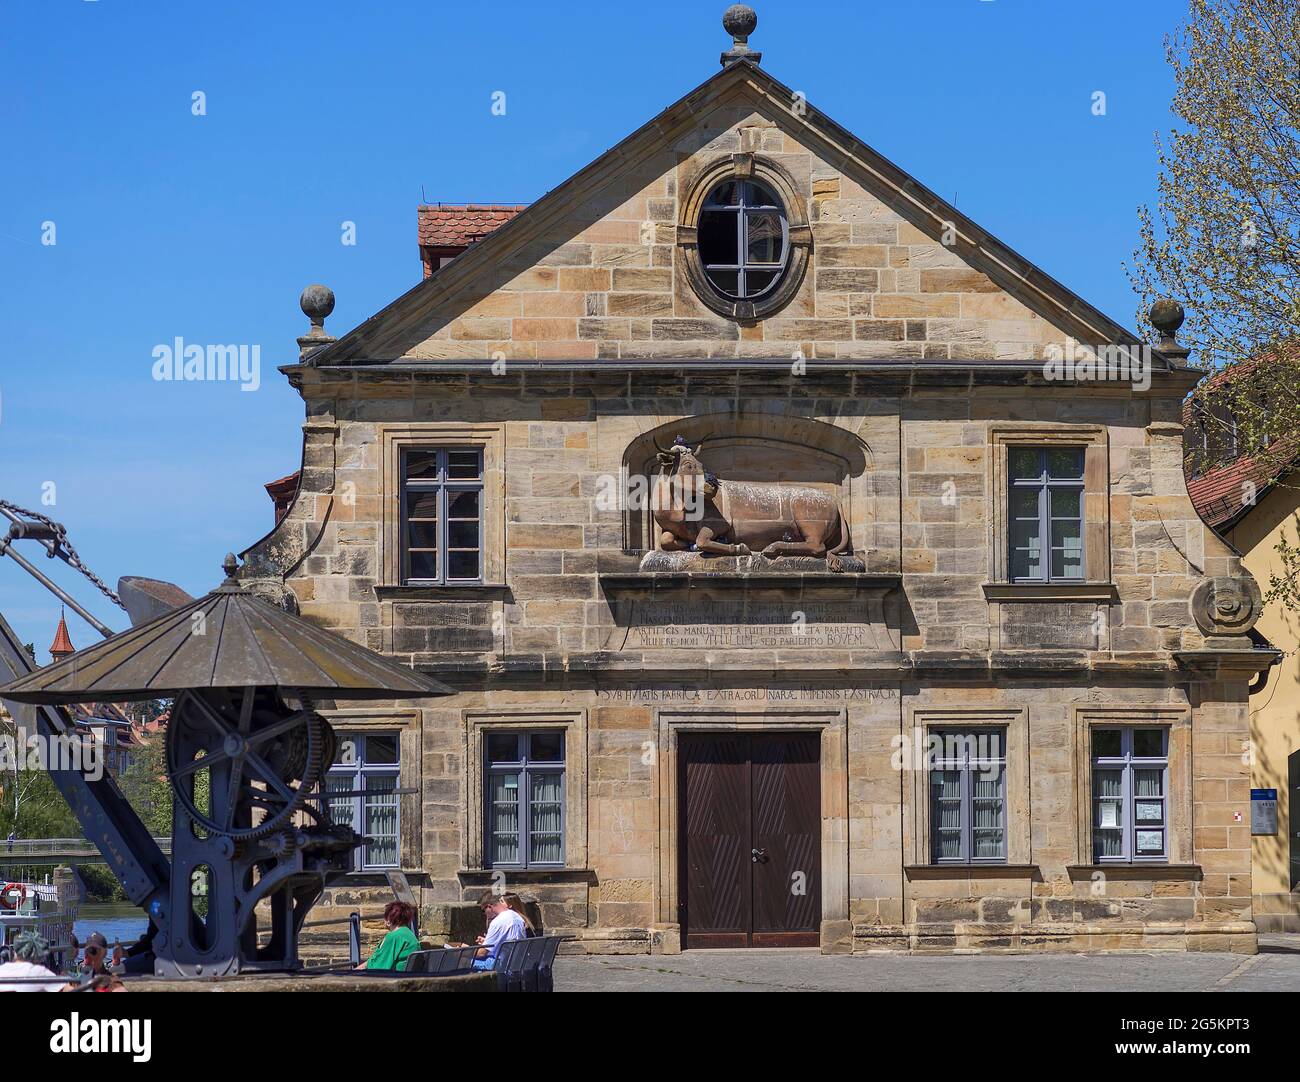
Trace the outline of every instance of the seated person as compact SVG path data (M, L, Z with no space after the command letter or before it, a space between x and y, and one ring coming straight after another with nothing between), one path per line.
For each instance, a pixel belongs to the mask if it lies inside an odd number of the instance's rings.
M17 933L12 945L12 959L0 964L0 992L14 991L23 992L58 992L63 990L66 980L59 979L50 967L50 959L47 941L29 929ZM47 976L55 979L53 983L37 983L29 979ZM24 978L27 980L6 980L6 978Z
M99 932L92 932L83 947L83 959L81 965L82 979L93 985L95 991L112 992L126 991L125 985L110 969L108 944L105 936ZM120 965L120 949L115 949L112 961L113 966ZM74 935L71 941L75 950L78 944Z
M488 892L483 897L480 903L488 923L486 934L477 938L480 949L472 966L477 970L493 970L500 944L526 938L526 927L523 919L518 912L510 908L504 897Z
M518 914L525 926L525 938L536 938L540 934L533 924L526 911L524 902L519 894L512 892L506 892L501 897L510 910Z
M395 901L384 907L384 924L389 930L371 956L356 967L357 969L380 970L404 970L410 954L420 949L419 940L410 926L415 916L414 907L406 903Z

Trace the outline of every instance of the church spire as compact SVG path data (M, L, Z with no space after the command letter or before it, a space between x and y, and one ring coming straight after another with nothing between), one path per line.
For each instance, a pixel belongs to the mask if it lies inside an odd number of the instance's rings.
M61 615L54 640L49 649L50 653L55 662L59 661L75 652L75 648L71 643L63 610L61 608Z

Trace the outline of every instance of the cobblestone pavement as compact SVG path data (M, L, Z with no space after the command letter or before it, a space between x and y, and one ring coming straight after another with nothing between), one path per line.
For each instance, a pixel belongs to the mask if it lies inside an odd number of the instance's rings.
M823 956L813 950L692 951L676 956L621 956L561 957L555 964L556 991L1219 991L1300 991L1300 935L1260 936L1261 952L1254 956L1184 953L1092 955L932 956Z

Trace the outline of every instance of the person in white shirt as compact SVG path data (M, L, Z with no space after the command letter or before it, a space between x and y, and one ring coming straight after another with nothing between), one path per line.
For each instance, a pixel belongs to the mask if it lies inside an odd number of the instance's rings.
M481 902L482 908L488 923L486 934L477 938L480 949L473 965L476 970L490 970L494 967L498 950L502 943L526 938L526 926L522 917L508 906L503 897L489 893L484 896Z
M15 938L13 945L14 960L0 964L0 992L12 991L25 992L62 991L67 983L66 979L60 980L54 972L47 967L49 957L48 942L34 932L21 932ZM40 983L28 980L16 981L8 978L33 978L46 976L54 978L53 983Z

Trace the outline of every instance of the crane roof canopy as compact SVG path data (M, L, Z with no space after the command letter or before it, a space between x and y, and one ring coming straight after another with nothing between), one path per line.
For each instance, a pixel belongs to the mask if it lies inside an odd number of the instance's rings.
M209 594L1 687L0 697L20 702L61 705L93 701L117 702L172 697L187 689L275 686L312 696L340 700L419 698L452 694L450 687L279 608L243 588L234 577L234 556L226 558L227 579Z

